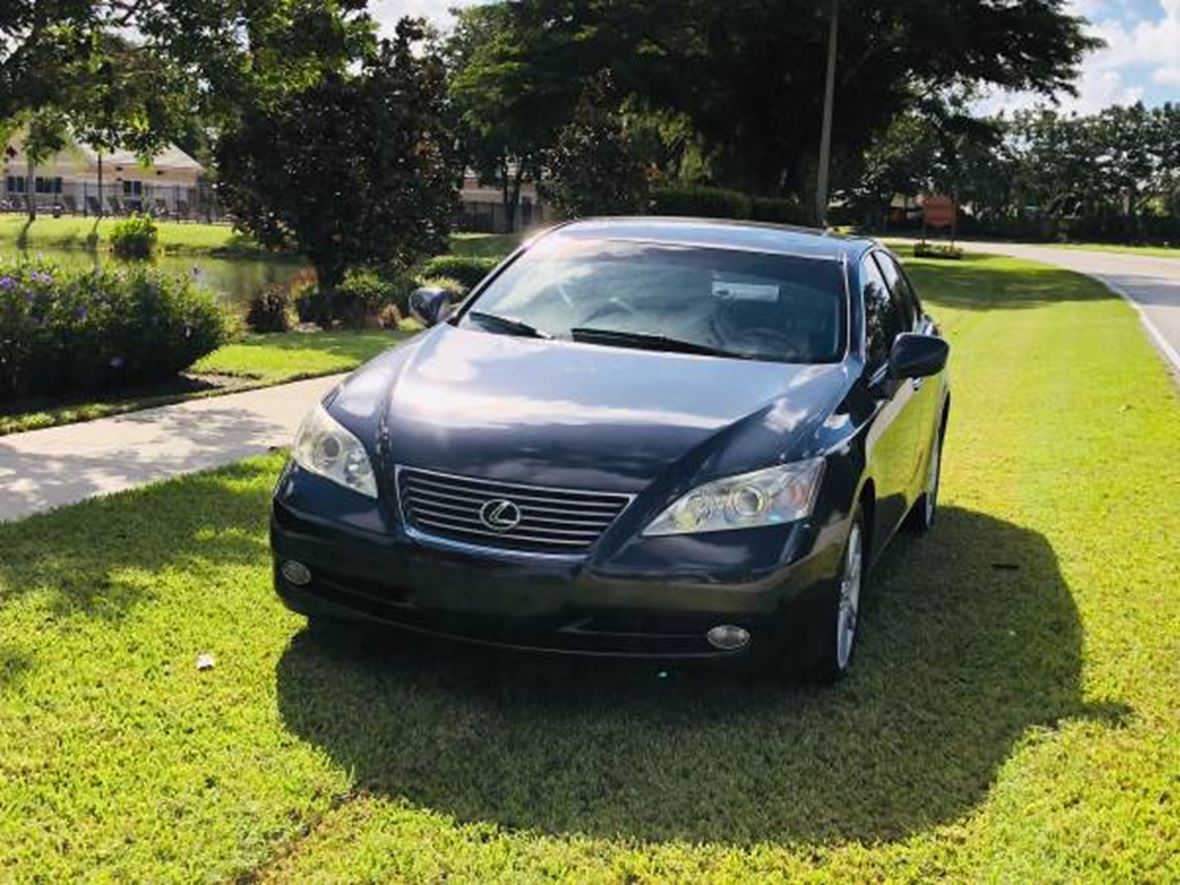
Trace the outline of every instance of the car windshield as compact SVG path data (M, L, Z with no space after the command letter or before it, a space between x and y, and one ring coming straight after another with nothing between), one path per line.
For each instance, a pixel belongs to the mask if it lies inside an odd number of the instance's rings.
M597 344L796 363L833 362L842 356L845 337L845 293L842 267L837 261L688 245L553 236L541 240L495 278L459 320L460 325L495 333L575 340Z

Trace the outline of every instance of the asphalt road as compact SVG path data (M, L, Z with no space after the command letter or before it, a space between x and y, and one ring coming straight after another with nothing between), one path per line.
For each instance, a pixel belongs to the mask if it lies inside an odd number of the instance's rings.
M975 242L962 242L964 250L982 253L1007 255L1052 264L1096 278L1124 297L1136 307L1150 338L1176 371L1180 373L1180 257L1166 258L1060 248L1039 245Z

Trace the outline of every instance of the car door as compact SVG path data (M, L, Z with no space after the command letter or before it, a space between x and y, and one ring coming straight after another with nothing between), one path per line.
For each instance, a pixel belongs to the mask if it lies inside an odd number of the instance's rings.
M882 544L905 516L914 499L913 478L919 467L919 437L922 418L917 388L908 380L891 381L886 378L888 357L897 335L912 330L913 320L900 298L895 297L871 252L862 258L859 272L860 286L864 305L865 375L870 385L880 398L866 441L867 456L876 491L876 517L874 529L874 549L880 550Z
M914 499L924 491L927 452L933 440L940 406L939 378L912 379L908 382L914 390L914 412L917 417L914 443L916 447L914 469L909 485L910 499ZM875 251L874 257L895 302L904 315L905 331L928 333L933 324L923 313L917 295L896 258L885 251Z

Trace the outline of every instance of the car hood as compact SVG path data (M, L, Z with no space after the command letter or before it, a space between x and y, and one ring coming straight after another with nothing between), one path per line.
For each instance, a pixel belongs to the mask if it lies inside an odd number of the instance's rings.
M777 462L802 443L840 400L847 376L842 364L795 365L638 350L501 335L443 325L358 371L341 387L329 406L335 416L384 454L381 462L529 484L614 491L636 491L680 460L709 462L718 476Z

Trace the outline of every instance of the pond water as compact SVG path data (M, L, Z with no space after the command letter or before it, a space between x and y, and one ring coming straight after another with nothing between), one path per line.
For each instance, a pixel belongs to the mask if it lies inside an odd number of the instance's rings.
M166 255L155 258L154 265L170 273L183 273L215 292L226 306L244 309L250 298L265 285L271 283L286 285L298 275L308 270L305 264L296 259L284 258L253 259L243 258L220 258L203 255ZM62 267L94 267L104 263L120 264L118 260L105 253L97 253L80 250L34 248L23 254L29 257L47 259ZM12 244L0 243L0 257L9 257L19 252Z

